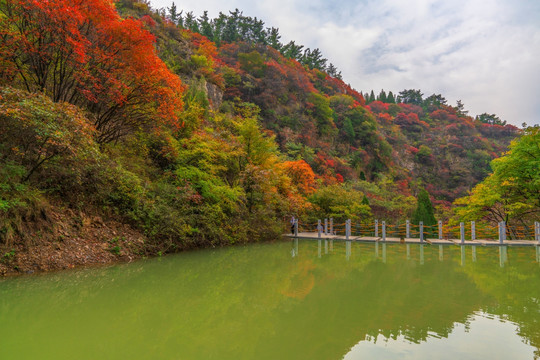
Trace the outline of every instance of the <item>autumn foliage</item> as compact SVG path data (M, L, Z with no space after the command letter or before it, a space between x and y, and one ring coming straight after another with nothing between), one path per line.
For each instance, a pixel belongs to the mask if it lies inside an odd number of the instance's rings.
M190 247L211 246L276 237L282 230L282 220L292 215L313 221L325 217L363 221L375 218L395 221L410 218L418 202L413 195L425 187L438 212L448 210L452 202L488 175L490 161L501 154L519 130L501 122L489 123L467 116L462 106L450 107L440 94L424 98L420 90L403 90L397 98L391 93L368 97L344 82L334 66L326 66L319 50L304 49L293 42L280 46L275 29L264 30L260 22L236 19L222 15L223 27L207 26L203 17L181 24L189 18L172 12L164 18L163 10L153 11L141 0L0 0L0 208L15 209L21 202L23 189L31 188L43 198L54 195L78 209L90 205L125 220L146 234L150 252L173 251ZM7 230L0 225L0 245Z
M178 127L177 118L182 106L181 96L183 89L180 79L169 71L165 64L157 57L153 44L154 36L144 29L143 22L131 18L123 19L117 13L112 2L108 0L7 0L0 3L0 35L5 45L0 52L0 63L4 65L0 74L2 83L17 83L32 92L44 92L56 102L65 101L84 107L92 113L100 143L117 139L136 127L159 121Z
M315 189L315 175L311 167L303 160L298 160L296 161L288 161L284 163L287 175L291 178L292 183L296 186L303 195L310 195Z

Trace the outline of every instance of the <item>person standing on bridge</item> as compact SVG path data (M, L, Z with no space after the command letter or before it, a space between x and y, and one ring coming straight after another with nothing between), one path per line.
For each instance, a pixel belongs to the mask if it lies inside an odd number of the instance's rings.
M291 227L291 234L293 234L294 236L295 230L294 232L295 228L295 224L296 220L294 216L292 216L290 221Z

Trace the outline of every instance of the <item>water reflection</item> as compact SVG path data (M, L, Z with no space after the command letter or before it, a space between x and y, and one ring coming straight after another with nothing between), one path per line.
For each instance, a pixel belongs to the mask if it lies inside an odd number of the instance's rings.
M499 259L500 267L504 267L504 266L508 261L508 256L507 251L508 247L506 246L499 246Z
M539 249L484 247L383 244L367 244L327 240L328 251L323 251L322 240L306 241L296 239L289 242L193 252L125 265L14 279L0 280L0 346L3 358L76 359L115 358L145 359L158 357L164 359L302 359L379 358L457 358L474 357L477 344L487 344L477 358L500 358L509 348L516 358L531 358L540 346L540 270L538 266Z
M446 339L457 325L462 324L467 328L471 323L477 321L477 314L498 320L489 323L492 333L489 338L491 343L507 343L517 344L514 340L506 338L494 339L495 328L502 322L513 321L519 329L513 335L525 353L540 355L538 348L540 341L540 271L531 265L540 262L540 248L522 247L496 247L425 245L374 243L376 244L349 242L335 243L338 254L340 247L344 248L349 261L350 252L354 250L359 253L350 264L363 274L376 274L380 284L385 284L382 293L393 300L372 299L382 311L378 320L387 319L390 328L382 327L373 332L368 332L365 339L402 339L417 344L427 341L431 338ZM404 294L414 294L414 298L422 299L422 315L413 311L416 316L420 316L425 323L421 325L410 317L408 306L414 307L415 301L408 302ZM416 263L424 266L421 272L410 276L411 266ZM364 256L363 248L374 246L375 257ZM446 326L440 327L435 324L445 318L450 320ZM470 333L462 339L464 347L468 341L474 342ZM394 323L395 316L407 319L404 323ZM396 299L405 306L397 310L391 308L396 306ZM492 344L494 357L500 357L496 346ZM399 273L399 283L392 277ZM524 344L531 344L535 349L528 349ZM439 317L436 312L446 313ZM534 316L527 318L531 311ZM459 355L451 351L452 356ZM378 324L376 319L371 320ZM365 296L365 292L359 291Z
M352 242L350 241L346 241L346 260L349 261L351 256L352 250Z

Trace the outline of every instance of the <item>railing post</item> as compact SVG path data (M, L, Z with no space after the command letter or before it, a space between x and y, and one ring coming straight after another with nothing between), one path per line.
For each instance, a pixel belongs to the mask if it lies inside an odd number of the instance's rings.
M406 220L406 238L410 238L410 221L408 220Z
M333 222L333 218L330 218L330 234L333 235L334 235Z
M476 240L476 236L475 221L471 221L471 239L472 241Z
M319 218L317 227L318 233L318 238L321 238L322 227L321 225L321 221Z
M298 219L295 219L294 226L294 236L297 237L298 237Z
M464 222L460 222L460 236L461 244L464 244L465 240L465 233Z
M351 227L351 220L349 219L347 220L346 221L346 225L345 223L346 227L345 230L346 236L346 240L349 240Z
M382 239L384 243L386 240L386 222L384 221L382 221Z
M375 237L378 237L378 220L375 220Z
M503 221L502 224L503 234L502 232L503 240L504 241L508 240L507 239L506 223L506 222Z
M540 245L540 222L535 222L535 240L537 240L539 245Z
M424 241L423 224L423 221L420 221L419 224L420 240L421 243L425 242Z
M498 226L499 234L499 242L501 245L503 244L505 239L505 235L504 222L499 222Z
M328 235L328 218L325 218L324 221L324 234L327 235Z
M443 236L443 229L442 222L440 219L438 222L438 236L439 240L442 240Z

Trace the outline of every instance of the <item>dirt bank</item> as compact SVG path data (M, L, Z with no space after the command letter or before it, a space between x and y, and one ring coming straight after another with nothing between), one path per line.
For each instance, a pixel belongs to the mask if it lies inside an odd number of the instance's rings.
M0 251L0 276L4 276L72 268L79 266L132 261L145 255L144 251L146 238L142 233L115 219L107 219L100 216L73 210L56 208L47 212L45 217L38 220L24 222L23 231L7 244L1 244Z

